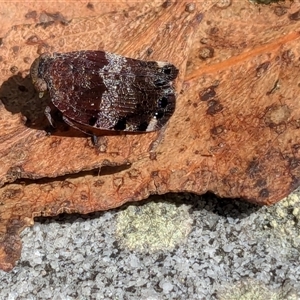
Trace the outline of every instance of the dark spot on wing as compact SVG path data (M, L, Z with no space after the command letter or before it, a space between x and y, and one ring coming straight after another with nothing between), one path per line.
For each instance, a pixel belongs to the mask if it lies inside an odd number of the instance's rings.
M117 130L121 131L126 129L126 122L127 124L126 118L122 117L124 118L120 118L117 123L114 127L115 130Z

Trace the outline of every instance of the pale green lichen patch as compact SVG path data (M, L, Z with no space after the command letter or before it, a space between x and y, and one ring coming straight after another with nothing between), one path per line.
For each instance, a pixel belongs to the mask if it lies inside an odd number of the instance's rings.
M217 299L222 300L254 300L252 299L259 300L297 300L298 296L294 292L290 291L274 290L270 290L267 286L260 282L253 280L245 280L245 281L234 283L236 284L228 285L225 289L224 287L218 292Z
M275 205L272 214L266 214L265 227L266 231L271 230L275 236L283 241L287 241L296 247L300 247L300 203L299 192L295 191L280 202Z
M193 221L188 211L190 206L183 204L179 206L173 203L165 202L158 202L149 202L143 205L130 205L124 210L120 212L117 218L116 229L116 233L121 245L126 248L144 251L145 250L153 252L154 251L162 249L171 249L178 244L183 243L191 230L192 223Z

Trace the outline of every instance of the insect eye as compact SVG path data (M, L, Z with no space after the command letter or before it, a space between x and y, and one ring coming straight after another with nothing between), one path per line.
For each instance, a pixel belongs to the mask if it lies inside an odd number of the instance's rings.
M169 75L171 74L171 68L169 67L164 67L163 70L164 74Z
M174 66L170 65L167 65L162 68L162 72L168 79L172 81L173 80L177 77L178 73L178 68L177 70Z

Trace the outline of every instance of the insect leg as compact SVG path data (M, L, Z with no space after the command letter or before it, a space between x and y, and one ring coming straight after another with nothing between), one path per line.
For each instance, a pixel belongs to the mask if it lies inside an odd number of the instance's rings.
M86 131L81 128L80 128L74 123L69 119L67 117L63 116L63 119L65 123L71 127L72 127L90 136L91 136L92 142L94 146L97 146L98 144L98 137L94 134L90 132Z
M57 127L54 125L54 121L51 115L51 109L48 105L45 109L44 113L45 115L48 120L48 121L53 128Z

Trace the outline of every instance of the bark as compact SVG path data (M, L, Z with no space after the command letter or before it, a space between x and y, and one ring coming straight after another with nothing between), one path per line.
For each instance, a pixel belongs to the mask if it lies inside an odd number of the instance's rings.
M215 1L190 3L155 0L138 2L122 1L89 3L84 1L44 2L25 3L13 2L3 4L0 55L1 66L0 107L0 185L0 268L7 271L11 270L20 256L21 246L19 234L26 226L32 226L34 216L53 216L63 212L86 213L118 207L126 202L142 200L153 194L172 192L190 192L200 194L210 191L221 197L240 198L263 205L275 203L299 186L300 170L300 81L299 77L300 65L300 1L274 3L270 5L258 5L245 1ZM46 51L63 52L100 49L139 59L169 61L181 70L176 81L177 98L176 109L165 129L158 132L144 134L106 135L99 138L99 144L96 148L88 137L62 123L49 135L44 110L49 99L39 99L33 88L29 75L30 65L39 54Z

